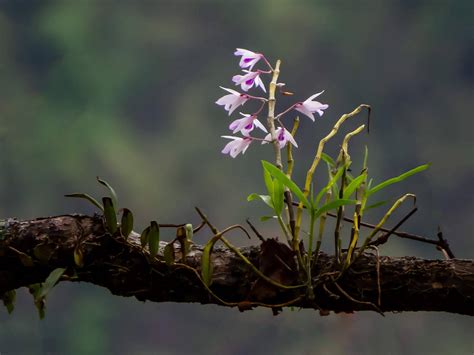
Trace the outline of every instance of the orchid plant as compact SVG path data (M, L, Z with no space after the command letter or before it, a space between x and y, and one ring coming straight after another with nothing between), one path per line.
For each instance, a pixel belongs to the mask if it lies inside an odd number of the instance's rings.
M366 147L363 165L358 175L352 175L349 141L364 130L365 124L346 134L342 141L339 155L334 159L324 153L325 144L336 135L346 121L364 110L371 112L370 106L363 104L338 119L331 130L319 143L312 161L307 171L304 184L300 185L292 179L294 164L293 149L299 146L295 138L299 125L298 113L316 122L315 115L322 117L330 105L315 100L325 91L313 94L303 101L298 101L276 114L276 95L294 95L282 89L286 85L278 81L281 63L278 59L273 67L263 53L237 48L234 54L240 57L239 64L244 73L233 76L232 80L243 92L229 88L221 87L227 93L215 102L231 115L240 107L251 101L258 103L255 112L243 113L228 125L232 135L221 136L229 140L221 151L233 158L246 152L253 142L273 145L274 163L262 161L264 183L266 187L266 193L248 195L248 201L261 200L273 211L271 216L262 217L262 221L267 220L277 221L286 240L286 244L271 240L272 247L290 249L291 260L282 261L276 254L277 262L298 275L298 283L272 278L254 264L236 247L223 236L229 231L239 229L250 236L242 225L231 225L220 232L197 207L202 223L194 228L192 224L161 224L152 220L139 237L142 252L152 260L189 269L199 277L207 291L225 305L245 307L241 304L223 301L211 288L213 273L212 253L215 243L219 241L236 254L258 277L274 287L286 290L306 289L306 293L299 293L297 298L284 304L290 305L303 297L314 298L314 288L318 285L336 281L368 248L382 244L385 235L376 238L391 215L407 199L415 199L414 194L406 194L397 199L365 238L361 238L360 228L365 211L381 205L385 202L368 203L377 192L412 175L427 169L429 165L422 165L400 175L375 185L369 177L367 163L368 151ZM85 199L101 210L104 218L104 226L108 233L126 242L133 231L133 213L125 207L117 211L118 203L115 191L106 181L98 178L98 182L109 190L109 196L103 198L101 203L88 194L76 193L65 196ZM336 218L334 233L335 260L339 270L338 275L312 274L319 256L328 215ZM206 225L211 229L213 235L202 250L200 270L187 264L186 257L191 249L193 235ZM160 248L160 228L176 228L176 237ZM322 160L327 165L328 179L324 183L314 180L314 174ZM343 220L352 224L347 247L343 249L341 233ZM74 252L74 261L79 268L84 264L82 248L79 244ZM261 90L269 95L265 97L250 94L251 89ZM179 243L181 260L177 261L175 243ZM252 228L262 240L262 245L267 242L251 224ZM414 213L414 208L392 231ZM291 130L286 120L293 115ZM303 226L303 217L306 213L308 224ZM265 77L269 78L269 83L265 86ZM287 164L283 165L285 151ZM261 64L264 69L254 69ZM120 222L116 217L121 212Z
M294 95L283 90L285 84L278 81L280 73L281 60L272 66L264 54L237 47L234 55L240 57L239 65L243 72L232 77L232 81L243 93L230 88L220 87L229 93L217 99L216 104L224 107L229 116L239 107L250 101L259 103L257 110L251 113L241 113L242 117L231 122L229 128L235 136L225 135L221 137L232 140L222 149L222 154L228 154L233 158L245 153L251 144L257 142L273 144L274 164L267 161L262 161L266 194L250 194L248 201L260 199L274 211L272 217L262 217L262 220L272 219L277 220L289 246L296 256L302 281L307 288L309 297L314 297L313 290L312 268L318 257L322 241L327 217L334 209L336 221L334 240L336 259L340 265L341 274L369 247L372 240L395 210L408 198L414 198L414 194L405 194L397 200L358 248L361 220L365 211L382 203L369 205L368 201L377 191L426 169L429 165L423 165L372 187L372 179L368 179L367 156L367 147L362 169L358 176L352 176L350 172L351 159L348 151L349 139L365 130L364 124L344 137L338 158L333 159L324 153L325 144L336 135L345 121L366 109L370 117L371 107L363 103L351 112L341 116L332 129L319 143L313 160L307 172L304 186L300 187L292 178L294 163L292 149L298 147L295 137L299 124L299 119L295 114L295 110L315 122L315 113L321 118L329 105L315 100L325 91L313 94L305 100L294 103L280 113L275 112L277 91L283 95ZM328 180L317 193L313 176L322 159L326 163L328 170ZM353 210L349 214L352 225L349 244L343 253L341 234L341 225L352 204ZM267 97L247 93L253 88L267 92L264 80L265 75L269 78ZM303 213L308 214L309 224L306 229L302 229ZM293 114L293 126L290 131L284 123ZM282 151L286 146L287 166L283 166ZM301 231L306 235L305 242L306 248L302 248ZM266 127L258 118L264 115ZM265 133L263 137L257 135L261 131ZM259 63L263 69L255 69ZM318 223L318 232L314 231ZM283 289L289 286L280 285ZM268 110L263 113L265 106Z

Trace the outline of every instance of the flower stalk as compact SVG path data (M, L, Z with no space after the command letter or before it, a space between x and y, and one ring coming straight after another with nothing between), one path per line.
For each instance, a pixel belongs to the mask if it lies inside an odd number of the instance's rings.
M276 101L275 94L277 86L277 82L280 72L281 60L277 60L275 67L273 71L272 79L269 85L268 111L267 123L273 144L274 148L275 160L275 165L281 170L283 166L282 164L281 153L279 145L274 122L275 118L275 109Z

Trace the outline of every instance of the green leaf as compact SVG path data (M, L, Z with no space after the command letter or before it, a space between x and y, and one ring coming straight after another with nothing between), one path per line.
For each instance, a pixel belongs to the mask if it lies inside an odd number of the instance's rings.
M16 298L16 292L15 290L11 290L6 292L5 292L2 297L1 297L6 308L9 314L11 314L12 313L14 309L14 305Z
M215 243L219 240L220 236L215 236L209 240L205 245L201 259L201 274L203 282L206 286L210 286L212 281L213 267L211 260L211 256Z
M278 217L274 216L262 216L261 218L260 216L260 221L264 222L269 220L271 219L275 219Z
M140 236L140 240L142 248L144 248L148 243L149 238L150 226L147 226L142 232Z
M171 265L174 264L175 260L175 255L174 244L175 243L171 242L167 244L166 245L164 249L164 258L165 262L167 265Z
M385 201L381 201L373 204L366 207L365 206L365 210L367 210L379 207L387 203L388 202L390 201L387 200L383 200Z
M41 288L38 290L37 297L34 298L45 298L56 284L64 273L66 269L64 268L57 268L51 272L47 278L44 283L41 284Z
M104 210L103 206L95 199L91 196L87 194L83 193L71 193L73 194L68 194L64 195L65 197L78 198L84 199L88 201L98 208L102 211Z
M371 187L373 182L373 178L370 178L367 185L367 190L370 190Z
M117 230L117 218L114 206L111 198L107 197L105 197L101 200L103 201L104 209L104 214L107 230L110 234L115 234Z
M40 319L44 319L45 315L45 301L44 297L39 297L39 294L41 290L41 286L43 286L39 283L34 284L28 285L29 292L33 295L34 299L34 304L38 311Z
M329 166L334 167L336 164L334 160L328 155L326 153L322 153L321 155L321 159L326 162Z
M104 180L100 179L97 175L97 181L108 189L110 193L110 196L112 200L115 209L118 205L118 200L117 195L115 191L109 183Z
M127 239L133 229L134 220L132 212L128 209L124 207L121 219L121 224L120 229L121 227L121 233L125 239Z
M367 169L368 155L368 148L366 144L365 147L363 163L363 169L365 170Z
M289 189L303 204L306 208L311 209L311 206L308 200L304 195L300 188L279 169L271 163L266 161L262 161L263 166L275 179L279 181Z
M315 206L318 206L321 199L327 191L333 187L333 186L342 175L344 171L345 167L343 166L337 170L336 174L332 176L332 177L328 183L318 194L315 201ZM334 195L337 196L337 195L338 194Z
M352 180L348 186L344 189L343 198L346 199L350 198L350 197L356 190L360 185L366 181L367 176L367 172L365 169L358 177Z
M254 193L253 193L247 197L247 201L252 201L256 199L260 199L261 200L271 208L274 209L274 207L270 196L266 195L261 195Z
M264 180L267 190L269 196L271 196L273 195L274 187L274 183L270 173L265 169L263 169L264 176Z
M274 207L275 213L280 216L284 206L284 186L279 180L275 179L274 182L274 188L273 193L272 200Z
M382 189L392 184L400 182L413 175L422 171L426 170L430 165L431 164L424 164L408 171L396 177L386 180L367 191L367 195L369 196Z
M152 257L156 256L158 252L159 248L160 236L160 230L157 222L156 221L152 221L150 225L150 228L148 236L148 241L149 251Z
M338 199L329 202L317 210L315 214L315 219L319 218L321 215L331 210L339 208L341 206L346 205L355 204L358 202L355 200L342 199Z

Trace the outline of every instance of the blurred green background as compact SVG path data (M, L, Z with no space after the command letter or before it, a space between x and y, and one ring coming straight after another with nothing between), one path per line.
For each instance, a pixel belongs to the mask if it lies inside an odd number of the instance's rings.
M0 216L24 219L75 212L94 213L86 203L65 199L62 194L79 191L98 195L104 192L95 181L96 174L108 180L118 191L121 204L133 210L141 228L152 218L167 223L198 222L192 206L200 205L220 228L268 213L263 205L245 202L249 193L263 191L259 159L271 159L271 147L251 146L245 156L232 159L220 153L230 119L214 101L225 93L218 86L232 87L231 77L240 71L233 53L236 46L262 52L271 60L283 59L281 78L299 101L325 88L321 101L331 106L314 125L304 117L297 137L300 147L296 152L296 179L301 182L317 143L339 116L366 102L374 107L370 135L355 137L351 151L356 165L365 144L369 144L369 172L379 181L426 162L432 162L431 169L381 193L381 198L393 198L405 192L417 193L419 210L403 229L433 237L440 224L457 257L473 258L473 128L474 38L472 1L206 1L130 1L85 0L43 1L1 0L0 11ZM114 297L106 290L86 284L61 284L48 299L46 319L40 322L27 291L19 292L17 307L12 316L0 309L0 354L472 354L474 321L466 317L440 313L387 314L385 318L371 312L323 317L312 311L287 311L275 318L265 309L243 313L217 306L143 303L131 298ZM381 250L385 254L441 258L441 254L429 246L394 239ZM271 237L278 233L276 225L257 223L262 232ZM346 131L366 120L363 115L346 127ZM328 152L337 152L339 141L334 140ZM235 244L245 244L245 239L235 235ZM367 217L374 222L380 211ZM202 242L208 235L197 237ZM280 109L290 102L287 98Z

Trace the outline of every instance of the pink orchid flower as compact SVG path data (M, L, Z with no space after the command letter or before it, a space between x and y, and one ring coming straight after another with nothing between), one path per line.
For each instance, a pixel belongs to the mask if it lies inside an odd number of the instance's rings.
M238 47L234 53L234 55L238 56L242 56L239 64L241 68L249 68L249 70L252 70L253 66L264 56L260 53L256 53L245 49L239 48Z
M242 90L247 91L254 86L260 86L263 91L266 92L265 86L259 76L260 72L259 71L253 72L252 72L248 70L243 71L247 73L243 75L237 75L233 76L232 80L235 84L236 85L241 85Z
M297 143L296 142L290 132L286 129L282 127L280 127L276 129L276 134L280 150L286 146L287 142L289 142L296 147L298 147ZM264 138L265 140L261 143L264 144L269 143L271 140L271 134L269 134Z
M267 134L267 131L265 127L257 118L257 116L253 115L246 114L240 113L244 117L240 119L235 120L229 125L229 129L233 130L233 134L240 131L244 136L248 136L251 131L255 128L255 126L259 128Z
M320 116L322 116L324 112L322 111L328 108L328 104L323 104L317 101L311 101L315 98L320 95L324 92L324 90L314 95L313 95L303 102L296 103L294 106L294 109L302 113L308 117L313 121L315 121L315 119L313 115L313 113L317 112Z
M236 108L244 104L251 98L247 94L242 94L234 90L222 87L219 87L224 90L225 90L231 94L225 95L223 96L216 101L216 104L221 105L223 105L225 110L229 112L228 114L231 115Z
M226 144L226 145L222 151L223 154L228 154L233 158L234 158L240 153L244 154L247 149L252 141L253 140L249 137L245 137L241 138L242 137L226 136L220 136L223 138L232 139L232 141Z

